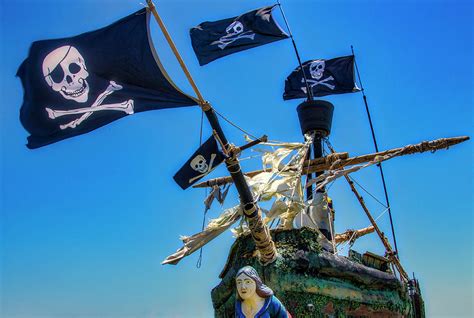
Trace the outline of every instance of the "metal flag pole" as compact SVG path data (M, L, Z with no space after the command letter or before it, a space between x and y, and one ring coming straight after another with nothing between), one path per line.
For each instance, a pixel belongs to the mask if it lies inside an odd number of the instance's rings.
M313 100L313 93L311 88L307 80L306 74L305 74L297 47L295 41L285 14L281 5L280 0L277 0L277 4L279 8L283 18L292 42L293 46L303 77L306 88L307 98L308 102ZM306 187L306 194L307 200L312 199L313 195L313 185ZM322 150L319 146L316 139L313 148L314 156L318 156L319 152L322 152ZM306 183L308 184L312 178L312 174L306 174ZM307 156L307 160L311 160L311 151L308 151Z
M379 151L372 122L367 100L360 75L356 59L355 58L354 49L351 44L351 50L354 57L354 61L358 78L360 84L364 102L369 122L376 152L380 152ZM397 244L391 211L391 207L389 201L388 193L384 176L382 165L380 162L378 165L380 172L384 191L388 212L389 217L391 226L391 230L394 243L394 247L396 255L396 257L399 257Z
M308 101L313 100L313 95L307 80L305 72L304 72L302 64L297 47L295 41L284 12L282 8L282 6L279 0L277 0L277 5L278 5L283 17L284 21L289 33L294 49L300 68L302 72L304 81L306 86L307 93L307 97Z
M210 103L204 99L179 53L164 24L157 12L156 8L152 0L147 0L148 7L153 14L160 28L198 98L198 102L206 116L212 128L220 141L224 146L223 150L229 154L228 158L225 161L228 170L239 194L243 213L247 221L253 239L260 254L260 262L265 265L271 263L276 259L277 253L274 242L272 240L268 227L263 223L259 206L255 201L241 170L240 164L237 158L237 152L234 146L230 145L218 121L218 119Z

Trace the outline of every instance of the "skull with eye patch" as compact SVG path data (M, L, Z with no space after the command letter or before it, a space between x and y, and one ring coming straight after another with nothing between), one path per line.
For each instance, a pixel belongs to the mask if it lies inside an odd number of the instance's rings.
M325 70L325 61L323 60L318 60L311 62L311 63L309 68L311 76L311 77L317 80L320 80L323 76L323 74Z
M234 36L239 34L242 33L244 28L242 23L238 21L233 21L226 29L226 33L227 33L226 37Z
M56 92L60 93L62 97L69 100L73 100L79 103L84 103L88 101L89 85L86 79L89 75L86 67L84 58L75 47L67 45L58 48L49 53L44 59L42 65L43 75L48 85Z

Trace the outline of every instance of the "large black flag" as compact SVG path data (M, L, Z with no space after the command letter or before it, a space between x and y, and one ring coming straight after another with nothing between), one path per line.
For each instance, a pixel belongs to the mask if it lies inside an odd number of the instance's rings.
M308 61L302 64L310 88L313 92L313 96L326 96L324 95L358 92L359 90L355 83L354 76L354 55L327 60L321 59ZM283 97L284 100L307 97L307 88L305 84L302 72L299 66L289 75L285 81L285 89Z
M24 98L20 114L21 122L29 134L27 148L36 148L88 132L130 114L149 110L196 105L196 101L182 92L172 83L159 61L151 41L149 29L149 10L143 9L104 28L69 38L38 41L32 44L28 57L20 66L17 74L21 79L24 89Z
M179 171L175 174L174 179L182 189L186 189L193 184L209 173L225 160L225 156L219 149L216 141L212 135L190 158Z
M276 41L288 38L288 36L277 24L273 18L272 13L273 5L248 12L240 16L212 22L204 22L195 27L190 30L191 39L193 48L198 58L200 65L204 65L214 60L227 55Z

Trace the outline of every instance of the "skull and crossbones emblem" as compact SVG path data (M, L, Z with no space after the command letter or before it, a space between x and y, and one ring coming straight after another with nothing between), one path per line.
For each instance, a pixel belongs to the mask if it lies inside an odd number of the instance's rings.
M219 48L223 50L225 47L234 42L240 39L244 38L248 38L252 40L254 40L255 35L256 34L251 31L245 31L244 33L244 27L242 23L238 21L234 21L226 28L226 32L227 34L223 36L217 41L212 42L211 45L215 45L217 44Z
M208 165L207 162L204 156L200 155L198 155L191 160L190 165L192 169L202 174L199 175L194 177L189 180L189 184L200 178L206 175L215 168L213 165L215 159L217 155L215 154L211 154L210 161Z
M325 69L325 61L323 60L316 60L312 62L311 63L309 67L310 74L313 79L307 79L307 81L311 89L315 86L318 85L323 85L331 89L332 90L334 90L335 86L326 82L333 80L334 80L333 76L330 76L326 78L321 80L323 76ZM304 93L306 93L306 88L305 86L301 87L301 88ZM302 78L301 83L305 82L304 78Z
M48 85L53 91L58 93L64 98L68 100L72 100L78 103L86 103L89 98L89 92L90 88L87 79L89 75L84 58L75 47L68 45L57 48L52 51L44 58L42 66L43 74L44 78ZM49 118L54 119L62 116L69 115L81 114L80 117L64 125L60 125L60 129L73 128L78 126L95 112L106 110L121 111L130 114L134 114L134 101L130 99L121 103L107 104L103 104L104 99L115 91L122 89L122 86L111 80L105 91L101 93L89 107L78 108L69 110L55 110L48 107L45 108Z

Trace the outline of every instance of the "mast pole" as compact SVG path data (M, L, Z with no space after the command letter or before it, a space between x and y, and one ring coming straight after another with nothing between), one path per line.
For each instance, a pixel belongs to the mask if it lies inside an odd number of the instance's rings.
M281 4L279 0L277 0L277 4L279 8L289 33L297 60L303 76L304 83L306 87L307 101L313 101L313 93L311 88L307 80L306 74L305 74L299 53L292 32ZM319 135L317 135L314 141L313 146L313 152L316 159L319 153L323 154L322 153L322 146L321 139ZM311 185L306 187L306 196L307 200L311 200L313 197L313 186ZM308 184L312 178L312 174L308 173L306 176L306 183ZM307 160L311 160L311 150L307 154ZM316 173L316 178L318 175Z
M210 103L204 99L179 53L164 24L157 12L154 4L151 0L147 0L147 4L154 16L167 41L187 78L198 98L198 102L206 116L211 126L223 144L229 156L225 161L225 163L239 194L242 209L257 248L260 253L260 262L265 265L273 262L276 258L277 253L274 242L272 240L268 227L263 223L261 215L261 210L255 201L241 170L240 164L237 158L237 152L234 146L230 145L220 125L217 117Z
M300 68L303 75L303 77L305 84L307 92L307 100L309 101L313 100L313 96L312 91L308 83L305 72L304 72L302 64L297 47L295 41L284 12L282 8L281 4L279 0L277 0L277 5L278 5L283 17L284 21L289 33L294 49Z
M389 220L390 218L391 230L395 249L396 257L399 257L398 249L397 244L391 210L391 206L390 206L388 193L381 162L378 165L381 176L384 192L385 197L388 210ZM360 75L357 63L355 58L354 49L351 44L351 50L354 57L354 62L356 69L357 74L361 87L361 91L363 95L363 98L371 130L373 140L376 152L379 152L374 130L373 124L372 122L367 100Z

